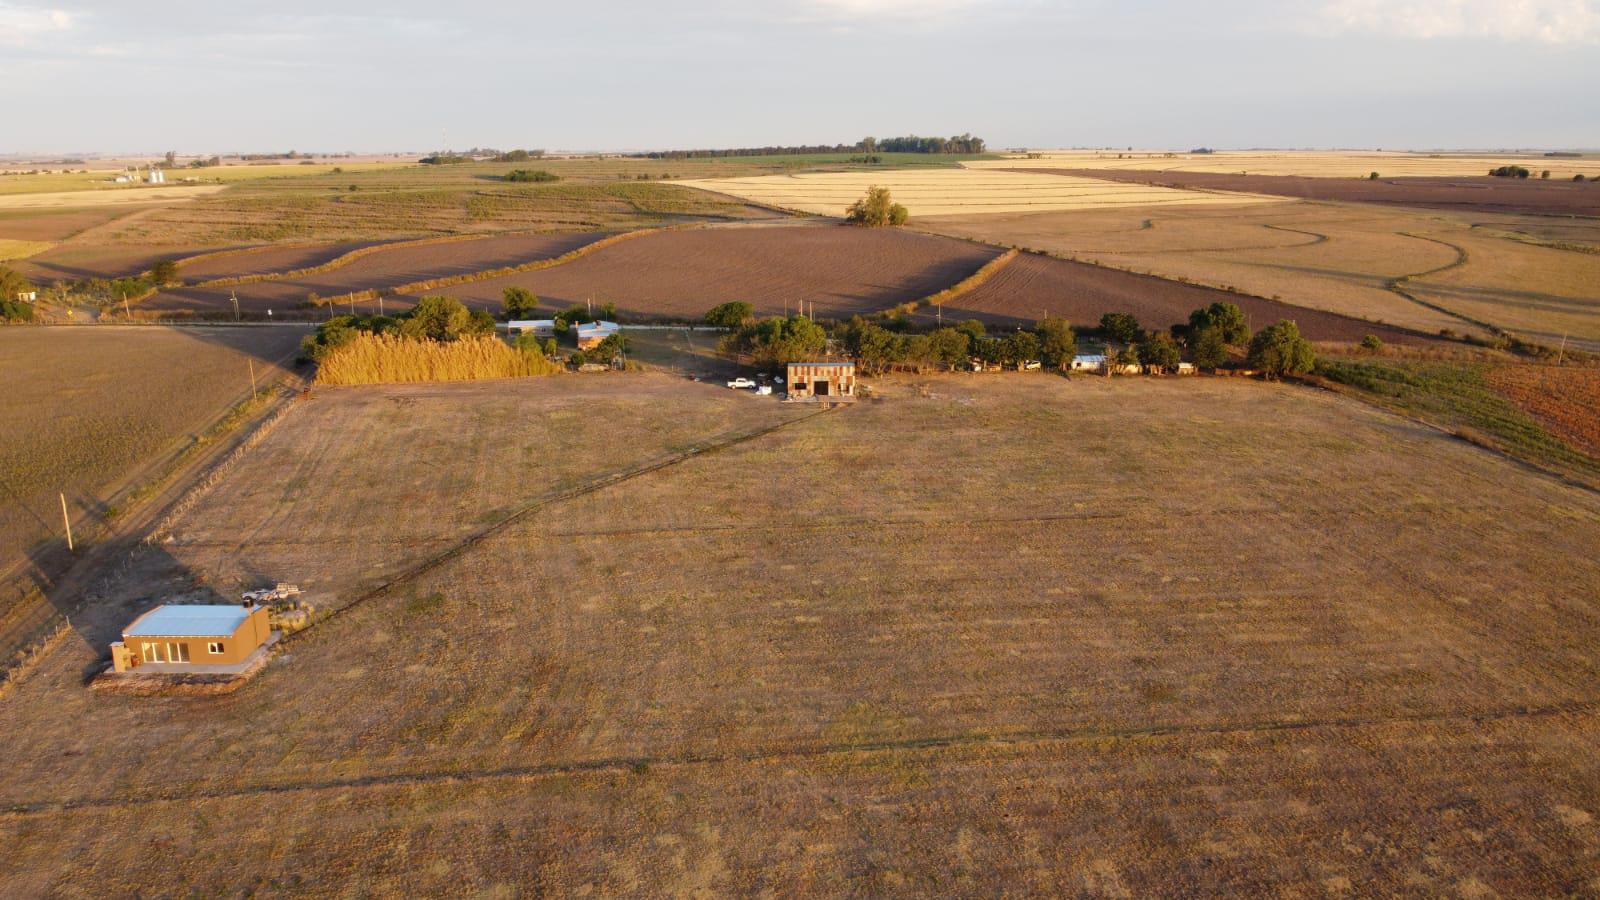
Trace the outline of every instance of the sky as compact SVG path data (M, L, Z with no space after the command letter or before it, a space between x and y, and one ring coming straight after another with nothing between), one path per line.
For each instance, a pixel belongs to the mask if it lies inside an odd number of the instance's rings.
M1600 147L1600 0L893 0L466 2L395 0L373 5L301 0L135 3L124 0L0 1L0 153L316 151L417 151L473 147L617 150L853 142L866 135L977 133L995 147L1285 148L1486 149Z

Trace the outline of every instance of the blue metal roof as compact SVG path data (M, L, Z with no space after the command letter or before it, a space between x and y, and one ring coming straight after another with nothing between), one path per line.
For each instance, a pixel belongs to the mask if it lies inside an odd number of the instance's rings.
M124 630L124 637L230 637L253 611L254 607L247 608L239 605L165 605L153 609L137 619Z

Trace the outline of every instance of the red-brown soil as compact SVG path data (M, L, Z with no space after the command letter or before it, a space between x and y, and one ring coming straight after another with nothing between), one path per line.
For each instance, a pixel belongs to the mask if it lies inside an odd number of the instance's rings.
M19 262L16 269L36 282L45 283L57 280L77 280L91 278L114 278L137 275L148 270L156 262L163 259L176 259L224 248L184 246L141 246L68 243Z
M991 325L1010 327L1032 323L1047 315L1065 318L1076 326L1096 326L1104 313L1131 312L1145 328L1163 328L1188 321L1189 312L1220 300L1237 304L1249 315L1256 330L1281 319L1295 319L1306 338L1327 341L1357 341L1367 334L1376 334L1387 342L1416 343L1427 339L1376 323L1260 298L1256 298L1035 254L1022 254L982 285L942 306L945 323L974 318ZM915 314L924 323L939 311L927 306Z
M181 265L181 275L184 282L191 283L212 279L276 273L323 265L353 250L385 243L385 241L371 240L367 241L276 246L270 245L237 253L205 258Z
M1515 365L1497 368L1489 373L1488 380L1491 386L1533 417L1550 432L1582 452L1600 459L1600 369L1548 366Z
M271 308L275 313L300 308L312 293L331 299L348 292L387 288L414 281L503 267L559 255L606 236L600 232L495 236L476 240L397 248L367 255L331 271L284 281L265 281L231 287L199 288L188 287L166 290L140 305L144 310L232 313L231 294L236 293L242 312L260 314ZM376 309L376 302L361 306ZM225 257L217 262L225 263L234 258Z
M101 225L128 214L128 210L113 206L83 209L54 211L43 211L32 209L14 210L0 213L0 238L19 240L48 241L59 241L93 227Z
M864 229L840 225L785 225L675 230L626 242L560 266L440 290L477 307L498 309L505 286L526 286L540 296L547 307L558 308L592 299L597 303L612 302L630 316L698 317L717 304L737 300L751 302L760 316L796 311L801 300L813 305L817 317L831 318L875 311L934 293L972 274L1001 250L959 240L887 229Z
M1358 202L1488 213L1510 213L1548 215L1600 216L1600 184L1536 179L1516 179L1485 176L1456 178L1434 177L1381 178L1377 180L1295 176L1247 175L1208 172L1019 168L1013 171L1080 176L1112 181L1180 188L1255 193L1312 200Z

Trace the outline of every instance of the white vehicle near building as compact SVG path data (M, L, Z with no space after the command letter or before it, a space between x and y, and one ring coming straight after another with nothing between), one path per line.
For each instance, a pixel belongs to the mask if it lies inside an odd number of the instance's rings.
M731 389L750 389L756 387L756 382L748 378L742 376L727 382L727 386Z

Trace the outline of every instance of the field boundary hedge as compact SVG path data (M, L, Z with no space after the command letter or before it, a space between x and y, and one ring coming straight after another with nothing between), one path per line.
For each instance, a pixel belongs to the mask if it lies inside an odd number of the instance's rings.
M970 275L958 282L942 290L923 298L899 304L881 313L886 317L910 313L924 306L942 304L961 296L981 286L1020 255L1021 251L1015 247L1011 247L987 262Z

